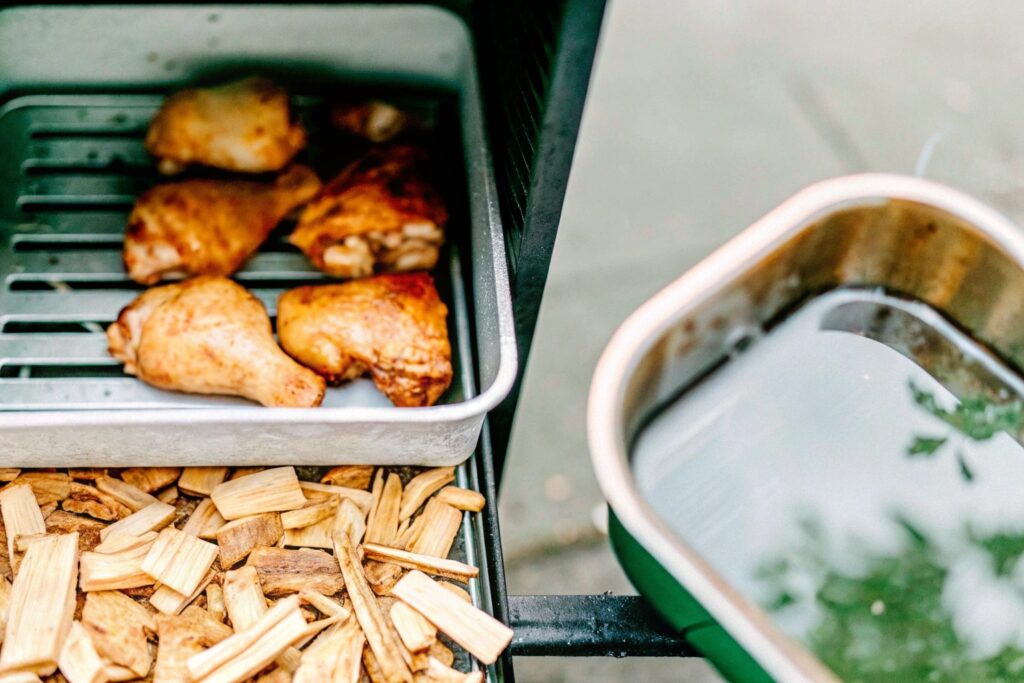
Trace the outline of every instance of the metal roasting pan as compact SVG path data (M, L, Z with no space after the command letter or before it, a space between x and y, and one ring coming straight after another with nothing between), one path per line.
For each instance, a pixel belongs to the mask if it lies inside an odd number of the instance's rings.
M417 6L159 6L15 7L0 11L0 455L11 466L189 464L342 464L451 465L464 461L475 448L485 414L509 393L517 367L504 243L487 147L470 35L462 20L442 10ZM323 408L270 410L240 400L190 396L156 390L122 374L107 353L102 330L138 292L120 265L120 242L127 212L138 193L158 180L140 143L147 124L165 94L188 84L217 82L254 73L270 76L291 87L301 116L311 118L311 147L304 160L331 164L331 150L317 148L316 121L325 121L329 100L351 92L398 98L439 117L434 148L452 214L446 255L434 273L448 306L457 377L467 368L479 378L480 393L457 381L437 407L394 409L365 380L329 392ZM278 235L237 275L273 312L277 294L285 288L323 280L296 250L284 247Z
M981 203L952 189L921 179L871 173L821 182L792 197L643 305L617 330L596 368L589 399L588 430L594 468L611 510L610 533L613 547L634 584L687 639L733 681L835 681L833 675L797 643L784 635L761 609L743 598L662 520L640 494L631 472L630 447L645 421L667 403L724 360L736 342L811 297L842 286L878 288L927 303L1002 359L1016 374L1024 364L1024 235L1009 220Z

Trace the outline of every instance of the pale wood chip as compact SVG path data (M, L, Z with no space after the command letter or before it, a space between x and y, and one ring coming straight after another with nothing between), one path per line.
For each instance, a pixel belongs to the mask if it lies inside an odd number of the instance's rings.
M374 506L370 511L367 521L365 535L365 542L375 543L387 545L393 544L396 540L399 521L399 511L402 499L402 486L400 477L396 473L391 473L383 486ZM373 485L376 491L377 482Z
M369 647L386 679L392 683L412 682L412 674L401 653L399 646L391 632L389 622L378 605L376 599L364 577L358 556L347 535L341 532L334 535L335 557L343 575L347 586L354 613L365 636Z
M358 683L361 666L361 655L365 641L365 637L355 618L349 618L344 621L336 624L322 633L303 651L299 667L294 673L293 683L317 683L328 681L335 683Z
M357 504L350 499L342 499L340 504L335 514L332 532L345 532L353 544L357 544L361 542L365 533L366 526L365 521L365 512L359 508Z
M176 483L181 473L181 468L175 467L139 467L123 469L120 476L122 480L147 493L152 493L170 486Z
M98 553L111 554L119 553L144 546L148 547L157 538L157 532L152 531L136 536L128 533L118 532L108 535L106 539L94 547L93 551Z
M217 546L172 528L164 528L159 534L142 563L141 568L159 582L184 595L191 595L196 589L217 557L218 551Z
M209 496L216 487L225 480L229 467L186 467L182 471L177 481L178 488L185 493L197 496Z
M156 538L155 534L144 537L133 537L129 535L118 534L110 538L112 545L122 544L123 549L116 552L85 552L81 554L81 572L80 589L87 592L105 590L126 589L152 585L155 580L140 568L142 562L148 553Z
M411 552L443 558L447 557L461 526L463 513L457 509L433 498L427 505L420 517L421 522L419 527L410 534L410 539L406 542L404 547Z
M416 683L483 683L483 672L479 671L468 673L457 671L434 657L428 657L425 669L416 673L415 679Z
M337 565L331 555L320 550L306 549L291 550L267 547L258 547L250 555L246 563L257 571L263 589L266 595L273 596L298 592L304 589L314 590L331 596L344 587L344 581Z
M241 518L228 522L220 527L216 535L219 551L220 567L227 569L244 559L258 546L271 546L277 543L283 534L281 513L269 512Z
M82 615L82 623L99 653L113 663L126 667L135 673L136 677L146 677L153 662L147 643L147 632L156 633L157 628L154 616L145 607L118 591L89 592Z
M206 588L206 608L210 615L218 621L223 622L226 615L226 609L224 601L223 589L220 584L211 582Z
M21 471L21 468L0 468L0 482L10 482L17 478Z
M324 501L308 504L299 509L280 513L282 526L286 529L297 529L307 527L329 518L333 517L341 499L332 497Z
M421 615L403 602L395 600L390 609L389 614L392 623L406 648L413 652L419 652L428 649L437 640L436 627Z
M365 489L369 487L374 467L369 465L346 465L342 466L334 467L321 477L320 483L358 489Z
M396 564L371 560L366 560L363 565L363 572L365 577L374 593L379 596L386 596L390 595L391 590L404 573L404 569Z
M11 589L11 584L6 578L0 577L0 643L2 643L3 634L8 620L8 613L10 605Z
M263 471L267 469L267 467L261 466L257 466L253 467L239 467L234 469L231 473L229 479L233 480Z
M205 498L198 503L191 515L181 529L182 532L205 539L212 539L216 537L216 533L225 522L211 499Z
M245 630L254 624L268 609L267 603L255 568L250 566L244 566L236 570L229 571L224 574L222 585L225 607L232 626L238 631Z
M166 585L159 586L149 598L150 604L161 613L170 615L179 614L184 608L192 603L205 589L216 576L215 570L211 569L203 578L195 590L189 595L182 594Z
M284 547L304 547L328 549L332 548L331 534L334 528L334 517L319 521L312 525L295 529L285 529L282 539Z
M58 659L59 669L69 683L105 683L109 680L105 672L105 663L98 653L89 635L80 622L74 621L65 640Z
M437 491L454 480L454 467L442 467L428 470L419 474L408 482L402 496L399 515L400 520L408 519Z
M409 569L415 569L432 574L466 582L470 579L478 577L479 569L461 562L406 551L370 543L364 543L362 547L366 558L383 562L388 562Z
M179 497L179 493L176 486L171 486L157 493L156 497L158 501L169 504L173 504Z
M0 493L0 512L2 516L7 537L7 546L8 556L17 572L20 556L16 549L16 542L18 537L46 533L45 523L32 488L27 484L18 484L5 487Z
M429 656L436 659L445 665L450 667L454 665L454 652L438 639L429 649Z
M315 608L324 615L338 617L345 619L351 614L342 604L333 599L315 591L306 590L302 590L299 595L300 599Z
M97 489L111 496L123 505L136 512L154 503L160 502L156 497L124 481L107 476L97 478L96 485Z
M452 583L445 581L437 581L438 585L447 590L461 600L472 605L472 599L469 593L464 589Z
M392 590L392 594L399 598L425 617L439 629L485 664L492 664L512 640L512 630L486 613L464 602L440 586L425 574L414 570L406 574Z
M472 512L480 512L485 506L485 499L483 495L478 492L453 486L450 486L443 489L437 494L436 498L439 502L448 504L460 510Z
M104 540L113 534L119 533L137 536L141 536L148 532L161 530L172 522L176 513L174 506L159 501L155 501L149 505L110 525L100 531L100 537Z
M265 512L278 512L298 509L306 505L306 498L301 489L293 467L277 467L219 484L211 494L211 498L222 516L228 521Z
M54 535L32 544L23 558L21 568L12 586L3 646L0 652L0 669L29 671L41 675L49 675L55 671L62 644L70 628L75 610L79 552L77 533L63 535Z

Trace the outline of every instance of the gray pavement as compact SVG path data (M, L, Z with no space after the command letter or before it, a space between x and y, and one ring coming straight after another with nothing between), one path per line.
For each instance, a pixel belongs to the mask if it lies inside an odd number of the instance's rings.
M1024 5L1018 2L886 2L611 0L516 426L501 507L512 592L633 592L598 531L601 497L591 472L585 439L585 401L593 366L612 331L636 306L789 195L818 179L867 170L909 173L923 163L924 175L971 192L1024 222L1024 122L1019 105L1024 96L1024 44L1019 35ZM650 681L704 682L717 679L700 661L517 660L517 671L522 681L617 681L638 676Z

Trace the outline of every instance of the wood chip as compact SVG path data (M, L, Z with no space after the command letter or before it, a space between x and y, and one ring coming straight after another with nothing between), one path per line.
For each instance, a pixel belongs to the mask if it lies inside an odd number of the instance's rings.
M399 516L400 521L408 519L437 491L454 480L454 467L442 467L428 470L416 476L406 485L401 502Z
M492 664L512 640L512 630L486 613L464 602L440 586L425 574L414 570L405 575L391 592L425 617L439 629L485 664Z
M89 635L80 623L76 621L71 626L60 653L58 660L59 669L69 683L105 683L109 680L105 672L105 663L98 653Z
M161 531L141 565L142 569L159 582L184 595L192 595L218 555L217 546L172 528L166 528Z
M0 577L0 642L2 642L3 635L8 619L8 613L10 605L11 590L12 586L6 578Z
M269 596L275 596L298 592L304 589L314 590L331 596L344 587L344 581L336 563L330 554L319 550L309 549L288 550L279 548L259 547L251 553L246 563L257 571L264 593Z
M346 620L350 615L350 611L340 603L335 600L315 591L304 590L299 595L301 600L312 606L324 615L339 617Z
M412 652L419 652L428 649L436 640L437 629L425 618L402 601L395 601L390 608L389 614L392 624L406 647Z
M369 465L347 465L343 466L334 467L321 477L320 483L337 486L359 489L366 489L369 487L374 467Z
M186 664L190 657L224 640L232 635L231 628L214 620L206 611L191 605L183 611L181 615L156 615L156 621L160 645L154 670L154 683L180 683L190 680Z
M287 547L303 547L331 549L332 545L331 537L334 527L334 521L333 517L302 528L292 529L285 529L283 537L283 545Z
M418 520L422 520L418 528L412 532L405 546L410 552L442 558L447 557L462 524L462 512L450 505L432 499L427 505L424 511Z
M70 495L60 504L66 511L89 515L96 519L107 521L122 519L132 514L131 510L109 495L100 491L95 487L72 481L70 487Z
M230 683L246 679L270 663L303 633L307 623L302 619L297 596L292 596L277 603L248 628L240 631L207 650L188 658L187 668L192 679L211 683L222 681Z
M69 468L68 473L72 480L77 481L94 481L101 476L107 475L107 468Z
M466 582L470 579L478 576L479 572L478 568L453 560L444 559L364 542L363 547L365 558L392 563L408 569L415 569L433 574Z
M136 536L141 536L148 532L161 530L173 521L176 511L174 506L158 501L156 501L100 531L100 538L106 540L111 534L120 533Z
M485 506L485 499L483 495L478 492L453 486L449 486L441 490L435 498L438 502L450 505L460 510L474 512L480 512Z
M172 504L179 498L179 493L176 486L171 486L157 493L156 498L161 502Z
M389 596L392 588L402 576L404 572L403 568L395 564L370 560L363 563L363 571L366 579L374 593L379 596Z
M151 585L155 582L141 567L142 562L147 555L156 538L155 533L147 538L134 537L120 534L111 538L112 543L117 538L131 546L123 550L111 553L99 552L85 552L81 554L81 574L80 589L87 592L105 590L127 589Z
M224 601L223 590L220 584L211 582L206 588L206 609L212 617L218 621L223 622L227 613Z
M99 490L111 496L134 512L138 511L154 503L159 502L157 498L124 481L107 476L97 479L96 486Z
M280 513L281 523L284 529L297 529L307 527L329 518L333 517L341 499L332 497L325 501L311 504L299 509Z
M18 537L42 533L46 533L45 523L32 488L27 484L19 484L5 487L0 493L0 512L2 516L7 537L8 556L17 572L19 560L20 555L16 553L16 541Z
M12 587L3 647L0 651L0 669L29 671L41 675L49 675L55 671L62 644L71 626L76 602L75 585L77 581L79 552L77 534L54 535L33 544L26 553Z
M225 606L231 623L236 631L245 630L254 624L268 609L265 597L255 567L245 566L235 570L229 571L224 574L222 587Z
M197 506L182 528L182 532L204 539L211 539L216 537L216 533L226 522L217 510L211 499L205 497Z
M186 467L182 471L177 481L178 488L185 493L198 496L209 496L216 487L225 480L229 467Z
M365 642L365 637L355 618L350 618L345 621L334 625L321 634L303 651L299 667L294 673L291 683L319 683L327 681L334 683L358 683L361 666L361 655Z
M472 605L472 599L469 593L464 589L452 583L444 581L437 581L438 585L447 590L461 600Z
M227 569L244 559L258 546L272 546L283 536L281 514L274 512L270 512L237 519L226 523L218 530L216 537L219 548L219 558L221 567Z
M82 616L82 625L89 634L98 652L105 658L134 672L138 678L148 675L152 663L152 658L147 642L147 632L155 633L157 629L154 617L144 606L118 591L99 591L88 594Z
M136 468L128 468L122 471L120 475L122 480L147 493L152 493L170 486L176 483L181 473L181 468L173 467L140 467Z
M269 468L263 466L252 466L248 467L239 467L234 469L231 473L229 479L233 480L236 479L263 471Z
M365 542L389 545L395 542L399 521L399 513L402 497L402 486L400 477L394 473L390 473L380 493L376 498L375 506L370 510L366 526ZM377 487L377 481L373 486Z
M25 484L30 485L39 505L43 506L52 503L58 503L64 500L71 494L71 478L65 474L53 472L24 472L12 482L12 485Z
M10 482L14 480L19 476L21 469L17 468L0 468L0 482Z
M211 569L203 578L195 590L189 595L182 594L166 585L162 585L150 596L149 601L152 606L161 613L171 615L178 614L195 600L215 577L217 573Z
M388 621L382 612L362 573L360 561L352 544L347 535L341 532L334 535L335 557L345 580L354 612L368 644L385 678L389 683L412 682L412 674L403 658L398 644L391 633Z
M299 481L300 487L307 495L323 494L351 500L366 514L371 507L373 497L369 491L353 488L303 481Z
M439 639L430 647L428 653L430 657L435 658L442 663L449 667L454 665L454 652L443 643Z
M333 532L344 532L353 544L359 544L362 540L366 529L365 520L365 514L352 499L342 499L334 517Z
M265 512L278 512L298 509L306 505L306 499L300 487L293 467L277 467L219 484L211 494L211 498L222 516L228 521Z
M148 547L157 537L157 532L151 531L138 536L126 533L116 532L107 536L106 540L95 546L93 550L98 553L111 554L120 553L124 551L144 546Z
M21 671L19 672L0 673L0 683L43 683L41 679L36 674L29 672ZM47 678L47 683L50 683L51 678Z

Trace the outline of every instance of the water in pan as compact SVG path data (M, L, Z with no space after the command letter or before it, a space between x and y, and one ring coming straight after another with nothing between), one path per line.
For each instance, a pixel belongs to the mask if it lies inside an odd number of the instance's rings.
M836 291L811 301L666 408L639 436L632 455L639 488L664 520L741 592L771 613L784 631L805 643L844 681L1007 681L1024 679L1024 448L1005 431L1019 432L1024 419L1019 380L924 304L897 300L876 292Z

